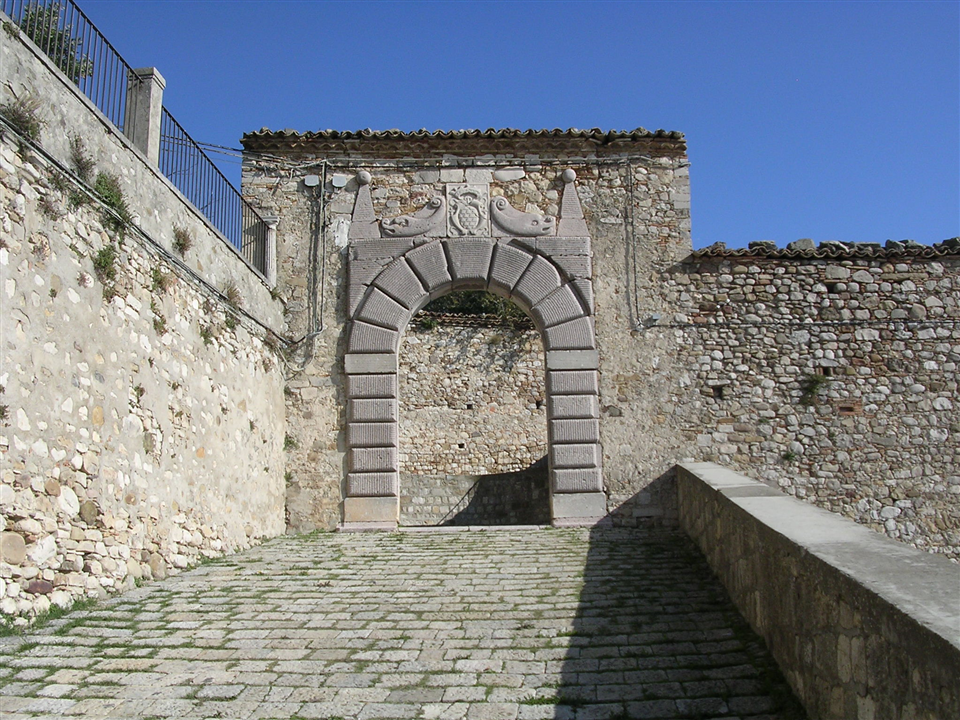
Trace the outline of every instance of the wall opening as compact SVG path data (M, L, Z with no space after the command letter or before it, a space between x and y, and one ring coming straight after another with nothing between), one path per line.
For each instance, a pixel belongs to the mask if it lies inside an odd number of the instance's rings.
M543 524L550 522L543 348L540 336L526 316L510 302L484 292L456 292L431 303L412 319L402 342L399 359L399 424L400 522L404 525L464 525Z

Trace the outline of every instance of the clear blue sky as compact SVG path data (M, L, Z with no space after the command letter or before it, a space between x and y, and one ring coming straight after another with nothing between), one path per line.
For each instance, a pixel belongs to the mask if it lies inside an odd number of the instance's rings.
M122 0L78 0L81 7L133 67L156 66L167 79L165 105L196 140L238 148L241 134L262 128L307 130L600 127L604 129L661 128L685 132L691 161L693 236L697 248L719 240L738 247L756 239L870 241L911 238L927 244L960 235L960 4L956 2L575 2L386 2ZM227 165L232 179L239 176L238 165Z

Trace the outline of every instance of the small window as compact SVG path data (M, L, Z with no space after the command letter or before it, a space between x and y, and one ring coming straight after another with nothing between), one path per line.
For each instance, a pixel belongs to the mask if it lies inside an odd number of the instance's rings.
M467 403L466 405L466 409L469 410L475 409L474 408L474 404L472 403Z
M837 294L837 287L838 283L834 282L825 282L826 289L828 294Z
M458 446L460 449L464 449L465 447L465 443L459 443Z
M712 390L713 398L719 400L723 400L725 393L725 386L713 386Z
M830 366L824 366L819 368L818 369L819 373L825 377L834 377L834 368Z

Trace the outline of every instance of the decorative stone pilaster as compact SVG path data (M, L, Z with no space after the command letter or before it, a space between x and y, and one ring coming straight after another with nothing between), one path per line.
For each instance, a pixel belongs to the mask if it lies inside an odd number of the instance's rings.
M277 281L277 254L276 250L277 240L277 228L280 218L276 215L260 215L267 227L265 255L265 274L267 282L270 288L275 288Z

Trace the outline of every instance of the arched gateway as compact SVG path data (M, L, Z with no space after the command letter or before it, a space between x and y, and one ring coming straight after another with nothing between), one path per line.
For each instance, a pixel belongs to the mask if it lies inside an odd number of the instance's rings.
M590 238L578 198L575 172L568 169L563 174L564 187L559 219L514 209L503 196L491 198L487 184L449 183L417 213L377 221L370 194L371 175L365 171L358 174L359 187L350 228L348 312L350 322L344 364L346 374L348 467L343 518L345 528L394 527L399 513L398 415L398 353L401 336L412 316L431 300L455 290L488 290L513 301L530 314L540 332L545 352L551 511L554 524L592 523L606 513L599 442L598 363L593 317Z

